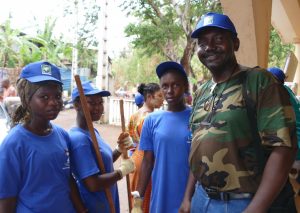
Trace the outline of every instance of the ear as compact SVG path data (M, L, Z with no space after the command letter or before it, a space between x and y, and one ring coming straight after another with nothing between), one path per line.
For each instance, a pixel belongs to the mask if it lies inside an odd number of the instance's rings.
M238 51L240 45L240 41L238 37L236 37L234 38L233 39L234 51Z

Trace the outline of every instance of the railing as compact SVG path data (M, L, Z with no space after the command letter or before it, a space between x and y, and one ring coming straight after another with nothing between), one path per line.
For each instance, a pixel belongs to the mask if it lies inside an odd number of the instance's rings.
M109 97L109 124L113 125L117 125L119 126L121 125L120 110L120 98L116 97ZM128 125L129 121L131 115L138 110L137 106L135 104L133 99L123 99L124 101L124 110L125 124Z

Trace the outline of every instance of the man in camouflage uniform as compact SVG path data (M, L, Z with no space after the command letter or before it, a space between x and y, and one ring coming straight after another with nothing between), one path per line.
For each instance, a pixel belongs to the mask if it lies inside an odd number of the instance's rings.
M210 71L213 78L201 86L195 96L192 115L190 119L190 125L193 135L190 157L190 167L191 171L185 195L179 212L267 212L285 184L297 150L295 130L295 117L286 90L265 70L258 68L249 68L238 64L235 55L239 47L239 40L234 26L228 16L215 13L206 13L200 20L191 36L198 39L198 58ZM246 106L245 96L252 100L255 113L250 117ZM261 152L266 149L270 150L268 155ZM260 143L255 143L255 136L255 132ZM255 127L250 123L254 119Z

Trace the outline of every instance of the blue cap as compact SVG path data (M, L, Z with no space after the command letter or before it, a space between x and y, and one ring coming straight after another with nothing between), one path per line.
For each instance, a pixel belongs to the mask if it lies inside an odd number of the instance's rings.
M136 93L135 96L135 103L136 105L140 105L144 103L144 96L142 94L138 93Z
M61 76L60 71L58 67L46 61L40 61L32 63L31 63L25 66L22 70L20 76L20 78L24 78L33 83L36 83L46 81L54 81L58 83L63 84L61 80Z
M82 83L82 87L83 89L84 95L89 96L87 95L92 95L99 94L100 96L105 97L109 96L112 94L108 91L104 90L100 90L96 88L93 87L90 81ZM72 101L74 101L77 97L81 96L79 94L78 88L74 88L74 90L72 92Z
M284 83L284 81L286 77L284 73L280 68L274 67L269 67L271 68L266 69L273 74L281 83Z
M194 38L198 38L199 35L201 31L209 27L214 27L230 31L231 32L235 35L237 36L237 33L234 25L230 19L227 15L216 13L210 12L202 16L196 27L196 29L192 32L191 37Z
M187 75L182 65L176 62L172 61L166 61L168 62L163 62L158 65L156 69L157 76L160 78L163 76L166 71L170 70L174 70L181 74L182 75L187 78Z

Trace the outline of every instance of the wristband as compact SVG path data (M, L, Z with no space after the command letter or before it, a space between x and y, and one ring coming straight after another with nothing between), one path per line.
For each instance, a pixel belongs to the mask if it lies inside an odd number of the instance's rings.
M139 192L137 191L133 191L132 193L131 191L131 196L132 194L133 198L139 198L143 200L144 198L145 197L141 197Z

